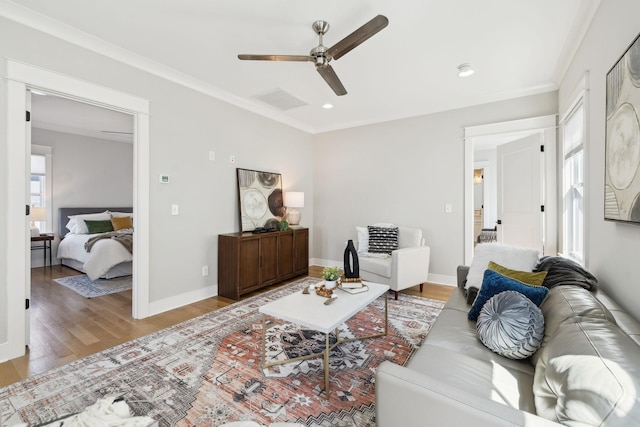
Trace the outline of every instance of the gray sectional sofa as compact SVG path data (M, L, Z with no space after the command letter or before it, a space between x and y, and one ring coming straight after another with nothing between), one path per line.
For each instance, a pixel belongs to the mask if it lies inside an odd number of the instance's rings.
M522 360L514 360L503 357L487 349L477 337L475 323L466 319L469 308L465 298L464 283L469 267L458 267L458 286L445 306L422 345L406 367L383 361L376 373L376 424L380 427L413 426L548 426L560 424L574 426L640 426L640 324L601 291L591 292L579 286L565 285L553 287L540 307L545 318L545 333L542 345L532 357Z

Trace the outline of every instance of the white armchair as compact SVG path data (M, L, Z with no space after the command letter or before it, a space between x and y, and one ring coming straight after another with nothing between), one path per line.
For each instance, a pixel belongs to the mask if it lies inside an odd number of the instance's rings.
M359 236L358 249L359 268L361 278L366 281L387 284L394 293L397 300L399 291L419 284L422 293L423 283L428 280L430 253L430 247L426 246L421 229L417 228L398 226L398 249L393 251L390 256L382 258L375 255L367 254L362 248L365 238L363 234L367 229L357 226Z

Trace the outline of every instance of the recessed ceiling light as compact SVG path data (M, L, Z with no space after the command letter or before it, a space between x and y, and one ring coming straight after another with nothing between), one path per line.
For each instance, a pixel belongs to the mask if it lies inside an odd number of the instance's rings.
M461 77L467 77L472 75L475 71L471 66L469 63L463 63L457 67L458 69L458 76Z
M332 105L334 104L326 103L322 105L322 108L327 109L331 109L335 106Z

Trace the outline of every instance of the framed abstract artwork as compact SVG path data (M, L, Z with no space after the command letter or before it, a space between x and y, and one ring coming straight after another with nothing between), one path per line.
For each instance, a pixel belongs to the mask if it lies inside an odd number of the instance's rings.
M263 228L271 230L277 230L280 222L285 214L285 208L283 203L282 182L281 174L275 173L237 168L237 182L240 213L241 232L252 231L258 228Z
M605 220L609 220L640 223L640 60L640 35L633 42L607 74L606 79L606 107L604 216Z

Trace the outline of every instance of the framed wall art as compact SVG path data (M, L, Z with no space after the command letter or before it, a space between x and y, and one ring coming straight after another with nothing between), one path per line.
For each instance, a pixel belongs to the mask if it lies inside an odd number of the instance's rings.
M281 174L275 173L237 168L237 180L240 214L241 232L254 231L257 227L272 230L277 230L280 222L285 214L285 208L283 203L282 182Z
M605 220L609 220L640 223L640 61L640 35L633 42L607 74L606 79L606 123L605 146L605 179L604 216Z

